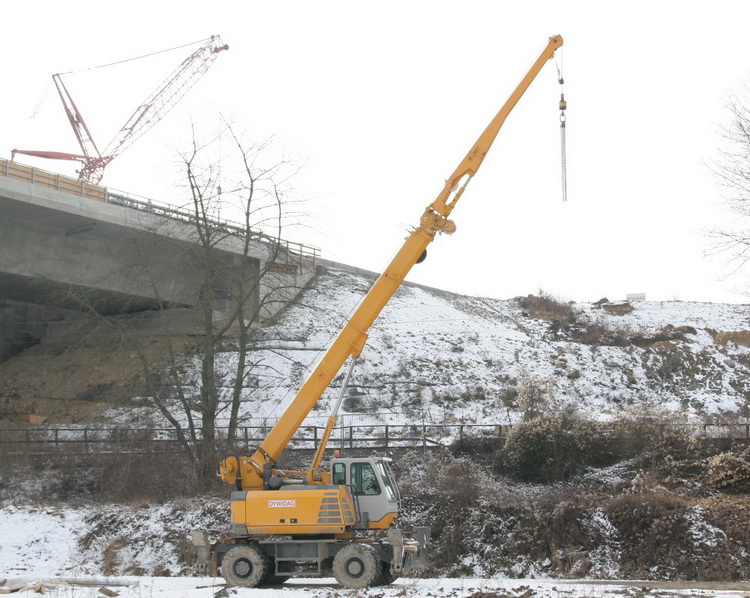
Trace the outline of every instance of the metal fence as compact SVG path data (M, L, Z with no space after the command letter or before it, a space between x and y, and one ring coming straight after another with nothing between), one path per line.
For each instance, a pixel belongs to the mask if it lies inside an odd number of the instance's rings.
M179 443L177 430L152 428L46 427L30 427L0 430L0 450L4 453L44 453L62 450L76 454L99 453L115 453L156 452L162 450L173 450ZM337 427L329 443L330 448L386 450L446 446L468 438L503 440L513 426L501 424L453 424L392 425L388 424L348 425ZM750 423L742 424L675 424L675 426L688 427L691 434L701 439L721 441L750 441ZM271 428L271 424L239 427L235 434L235 447L248 449L261 443ZM323 434L324 426L305 426L291 439L288 449L293 450L314 450ZM224 428L217 428L217 448L225 444L228 430ZM614 430L613 424L602 424L603 430Z
M74 453L129 452L150 452L170 449L179 444L178 432L172 429L138 428L102 428L28 427L24 429L0 429L0 449L5 453L30 453L51 452L61 449ZM465 425L384 425L360 426L351 425L337 428L328 444L333 448L361 448L382 449L427 447L450 443L454 439L467 433ZM236 430L234 447L249 448L261 444L272 426L242 426ZM324 426L308 426L301 429L291 440L288 448L292 450L313 450L323 436ZM217 445L225 445L228 430L224 428L217 428ZM474 428L483 428L485 433L498 433L497 426L470 426Z

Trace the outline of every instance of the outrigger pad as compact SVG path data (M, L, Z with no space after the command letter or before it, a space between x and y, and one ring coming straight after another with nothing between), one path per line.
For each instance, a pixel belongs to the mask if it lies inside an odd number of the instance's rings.
M408 574L413 571L418 570L426 570L430 564L429 549L430 527L417 527L415 530L415 537L419 546L417 551L407 553L404 568L404 573Z
M199 575L203 575L207 574L210 557L210 545L207 532L204 530L191 530L191 540L196 549L196 571Z

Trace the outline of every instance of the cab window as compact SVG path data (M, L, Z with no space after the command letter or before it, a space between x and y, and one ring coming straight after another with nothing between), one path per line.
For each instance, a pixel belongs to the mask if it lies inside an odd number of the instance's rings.
M351 470L352 485L355 493L359 495L377 495L381 493L381 489L374 471L371 464L366 461L361 463L351 463Z
M333 465L332 478L332 484L337 485L346 485L346 468L345 464L341 463L336 463Z
M375 463L380 473L380 476L383 481L383 485L385 486L389 501L396 502L398 499L397 491L393 484L392 479L393 475L386 462L380 460Z

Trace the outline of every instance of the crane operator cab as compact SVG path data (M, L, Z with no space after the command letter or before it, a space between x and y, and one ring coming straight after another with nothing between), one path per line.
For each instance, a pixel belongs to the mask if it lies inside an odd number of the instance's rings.
M306 484L300 479L281 478L276 489L261 489L251 488L233 492L231 496L232 535L242 537L247 535L268 534L272 535L331 534L338 537L350 535L352 531L359 529L387 529L392 527L399 515L400 499L389 463L390 459L381 457L359 458L345 458L337 457L330 460L330 473L324 476L321 484Z
M400 508L400 498L394 476L390 466L391 459L382 457L360 458L349 458L335 457L330 460L331 485L347 486L351 489L359 514L359 521L357 527L376 529L386 529L391 527L398 515Z

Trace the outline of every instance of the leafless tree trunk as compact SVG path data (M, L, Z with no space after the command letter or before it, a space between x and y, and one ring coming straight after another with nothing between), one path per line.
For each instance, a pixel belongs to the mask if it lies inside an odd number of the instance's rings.
M222 180L219 168L205 157L208 148L194 141L190 151L182 156L192 203L191 208L195 218L192 223L198 242L190 246L191 257L199 273L200 287L197 294L197 308L202 324L202 335L199 344L200 366L199 395L192 401L183 394L176 354L171 357L170 369L174 372L170 377L178 396L177 406L188 423L185 440L186 450L194 460L201 478L209 477L215 469L217 445L226 443L226 449L232 451L239 422L246 377L255 364L250 356L250 338L252 327L257 325L267 311L267 303L297 294L300 289L297 283L275 275L275 268L283 253L282 228L289 211L284 195L291 167L284 159L275 161L269 166L259 166L267 148L265 144L248 146L228 127L237 166L234 177ZM216 358L231 336L237 358L230 397L220 397L216 375ZM217 437L216 422L224 409L228 410L228 431L226 440ZM164 416L177 428L179 419L157 396L155 402ZM231 210L240 227L224 227L218 217L221 210L225 213ZM267 252L266 260L258 260L252 256L253 247L257 248L260 239ZM231 255L221 251L221 245L232 242L237 249Z
M46 303L67 310L65 322L58 322L54 339L69 349L98 351L112 356L122 377L103 382L102 401L134 398L133 409L146 405L173 428L176 438L201 480L212 479L219 451L233 451L242 418L253 415L242 409L242 402L259 375L258 369L270 370L253 349L254 330L296 297L314 271L314 257L283 241L289 225L299 223L289 183L297 168L278 153L272 142L247 144L227 124L221 134L203 141L195 133L179 161L185 198L181 206L167 206L110 192L106 199L111 202L106 230L112 236L93 246L103 254L91 276L56 279L54 272L38 278L39 292L47 295ZM92 381L102 379L99 373L88 371L78 384L91 391ZM232 149L221 156L222 137Z
M115 273L118 279L130 281L133 297L148 297L149 309L143 317L161 316L167 323L176 311L192 319L188 336L180 324L175 332L160 333L159 338L165 347L158 361L148 349L150 339L132 333L141 306L131 305L129 318L110 318L101 313L91 296L65 289L65 302L88 315L98 332L104 329L126 343L139 360L145 399L175 430L176 437L201 481L212 480L220 451L233 451L249 374L262 362L253 356L252 329L267 321L281 305L295 298L306 281L299 271L289 272L290 264L301 263L301 256L294 253L282 239L282 230L299 215L293 212L294 202L289 199L289 180L296 168L284 158L274 158L271 144L245 144L228 125L223 134L231 139L231 157L219 159L216 154L217 136L204 143L195 138L181 157L187 200L176 218L157 218L149 230L132 233L130 254L122 258L123 271ZM217 362L227 350L236 354L234 371L224 380L217 380ZM175 295L189 297L187 308L174 309ZM169 291L175 280L181 282L181 292ZM229 427L225 438L220 428ZM88 329L81 326L79 337Z
M750 260L750 182L750 87L746 84L741 95L735 94L727 103L730 116L727 123L721 129L723 143L718 157L713 163L711 168L723 190L727 205L737 218L731 226L713 229L711 233L716 242L716 252L728 254L734 273L742 271Z

